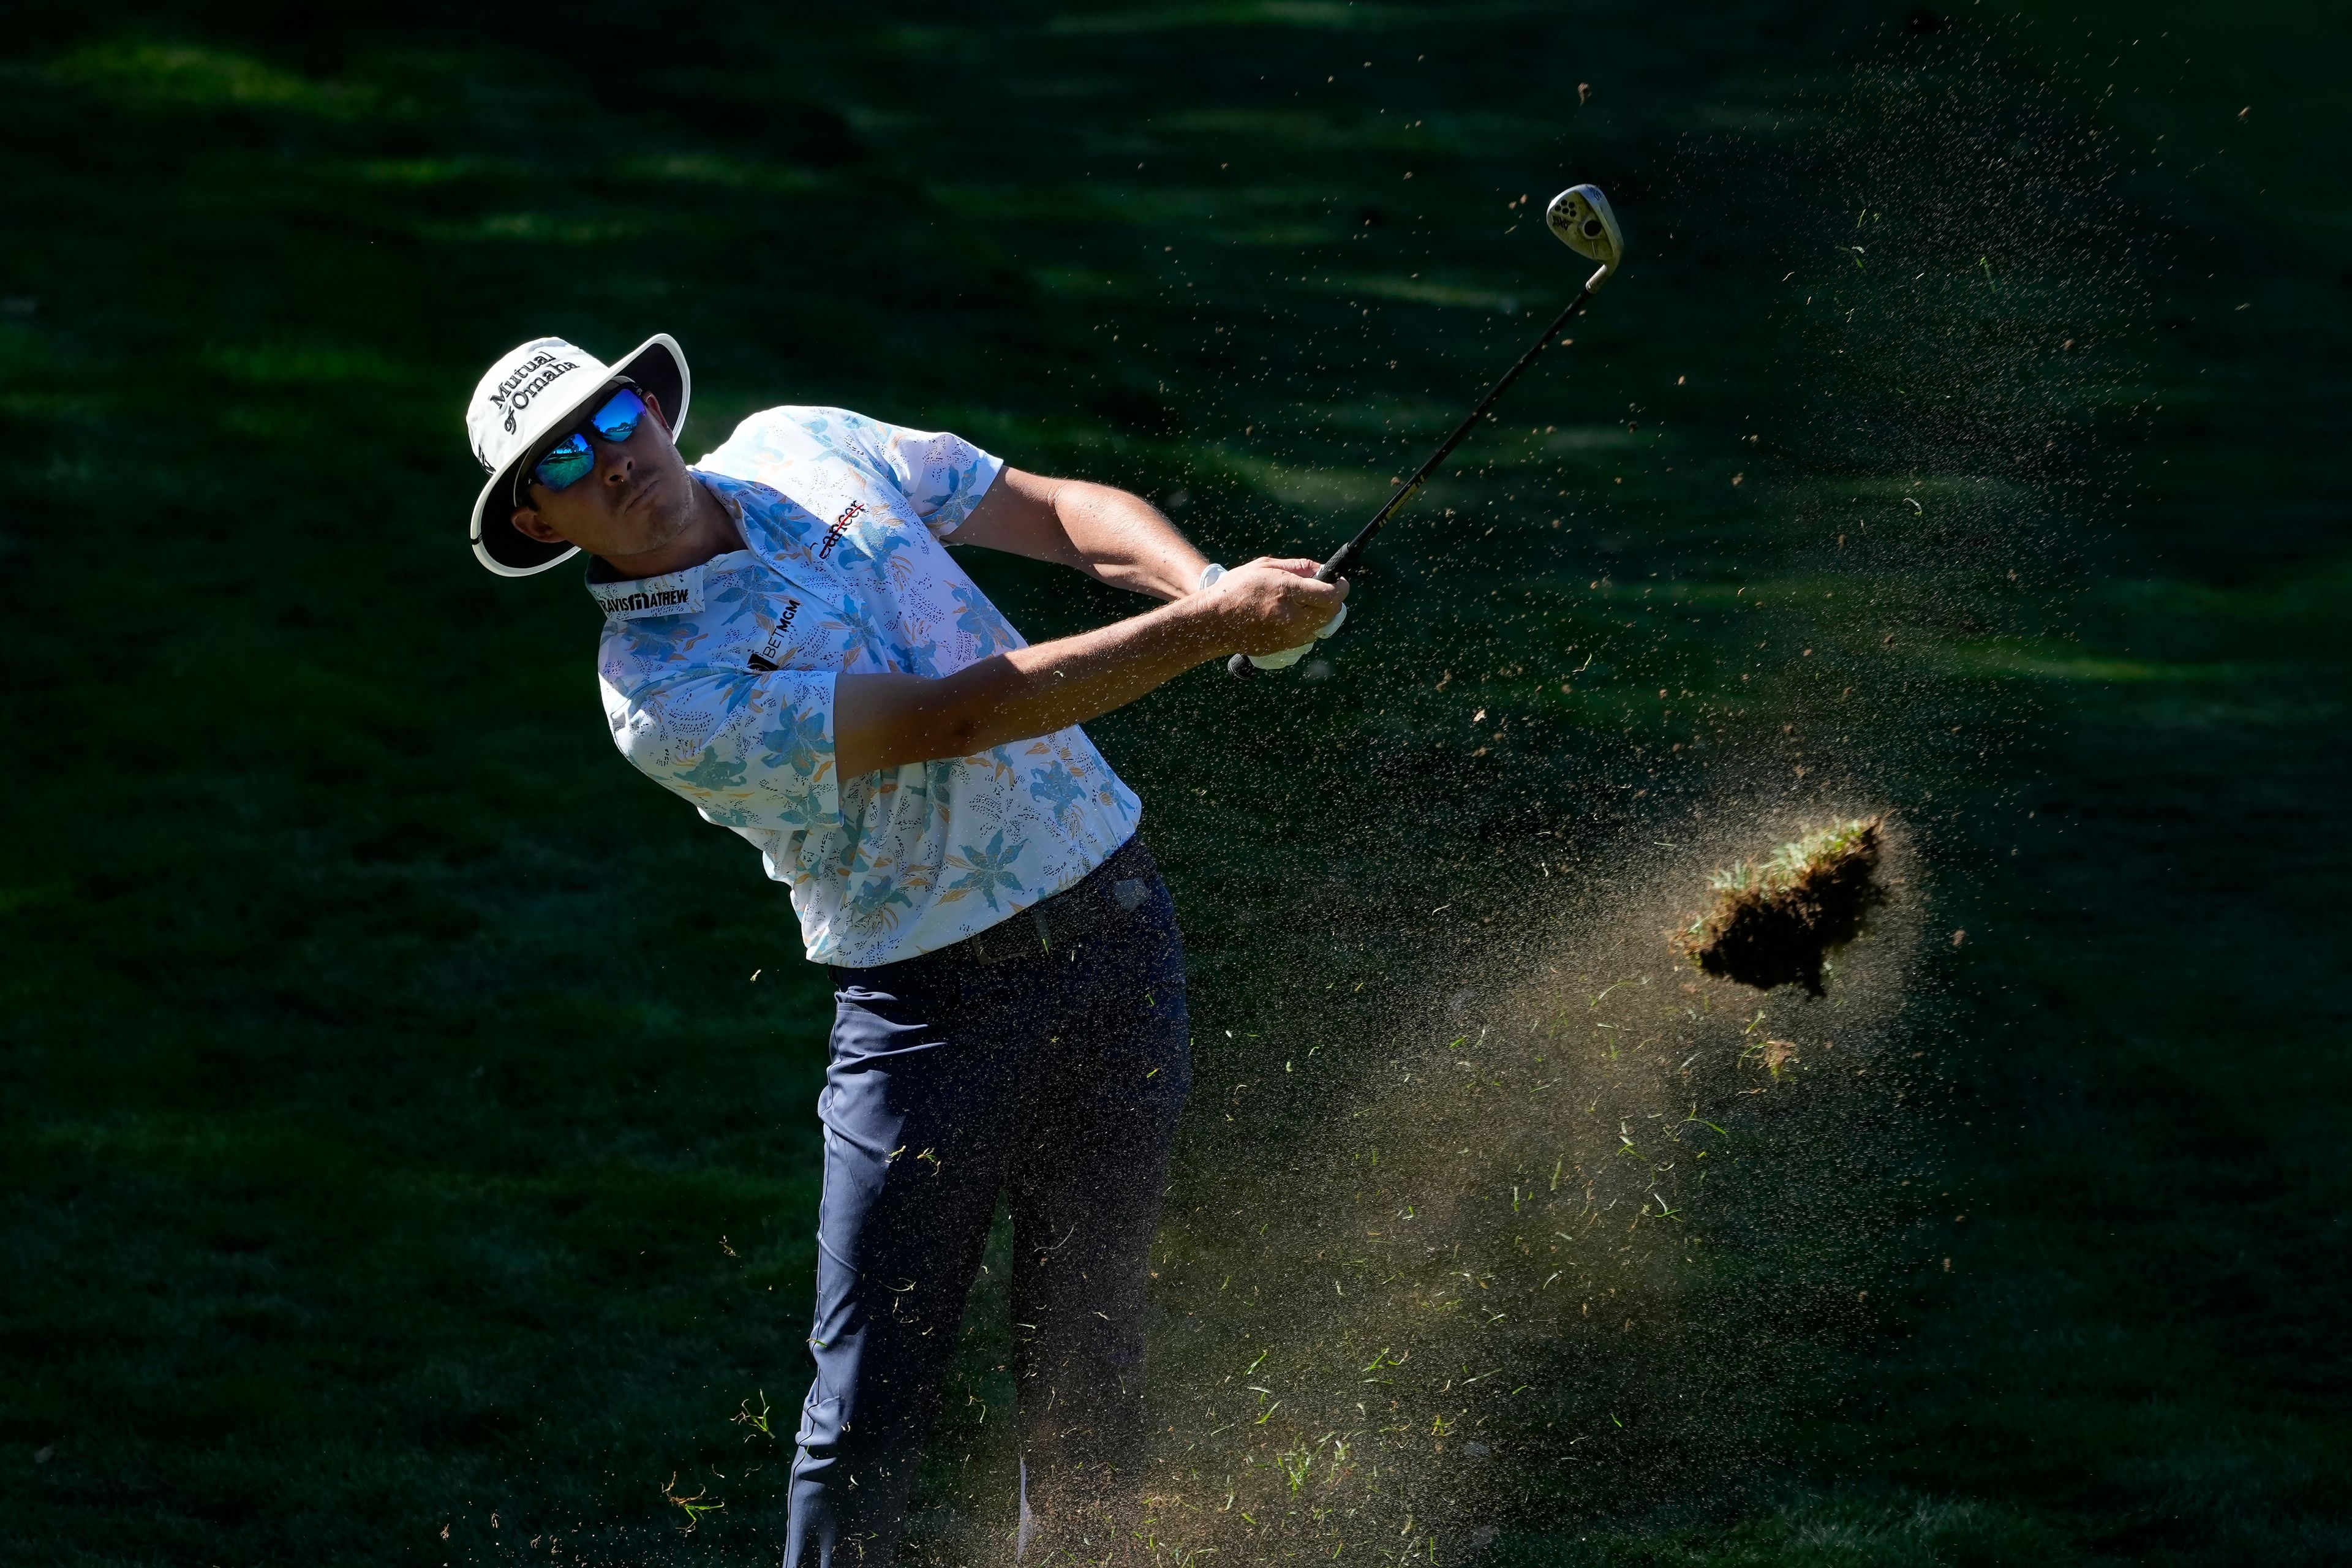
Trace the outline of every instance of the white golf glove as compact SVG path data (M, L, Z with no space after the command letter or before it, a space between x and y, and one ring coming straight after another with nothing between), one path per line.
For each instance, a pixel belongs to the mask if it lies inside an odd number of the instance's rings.
M1337 614L1307 643L1271 654L1248 656L1251 663L1261 670L1281 669L1292 666L1312 650L1316 642L1332 636L1343 624L1347 615L1347 606L1343 603ZM1227 573L1223 564L1212 563L1203 568L1197 587L1201 592L1210 588Z

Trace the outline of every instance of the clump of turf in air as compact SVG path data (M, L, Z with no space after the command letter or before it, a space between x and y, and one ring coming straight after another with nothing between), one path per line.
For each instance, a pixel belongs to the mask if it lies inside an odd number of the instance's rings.
M1866 912L1885 898L1875 876L1880 857L1882 817L1832 823L1780 847L1762 864L1739 863L1712 878L1716 903L1680 935L1677 945L1704 972L1767 990L1793 981L1820 996L1826 952L1856 936Z

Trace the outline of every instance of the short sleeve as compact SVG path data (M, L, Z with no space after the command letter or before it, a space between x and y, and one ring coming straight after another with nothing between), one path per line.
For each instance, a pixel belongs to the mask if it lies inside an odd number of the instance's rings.
M1002 460L954 434L908 429L852 414L848 418L860 444L880 464L934 537L944 539L959 528L992 486L1003 467Z
M624 696L607 683L604 698L615 743L635 767L697 806L707 819L724 826L777 826L803 830L839 823L834 727L835 674L829 670L787 669L758 673L701 673Z

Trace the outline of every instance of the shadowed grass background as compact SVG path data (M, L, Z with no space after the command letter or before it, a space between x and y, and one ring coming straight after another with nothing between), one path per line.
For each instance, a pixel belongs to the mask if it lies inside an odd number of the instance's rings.
M0 110L16 152L0 266L0 423L16 462L0 540L14 611L0 1143L0 1541L37 1563L769 1559L785 1448L730 1416L800 1398L825 995L752 856L628 772L602 733L588 667L596 623L569 572L502 584L466 556L460 398L490 354L547 330L609 353L667 329L697 367L689 453L771 402L835 402L1150 494L1223 559L1340 539L1579 278L1535 217L1554 188L1593 178L1619 202L1633 264L1381 548L1324 666L1241 689L1207 669L1095 731L1146 802L1192 937L1199 1083L1157 1266L1168 1558L1213 1538L1225 1563L1350 1550L1510 1563L2325 1562L2344 1553L2345 956L2332 902L2345 869L2342 409L2347 358L2341 22L2287 5L2201 16L1756 4L1665 18L1636 7L1318 5L471 13L408 6L395 21L231 4L12 13ZM1682 991L1663 932L1697 910L1708 868L1832 812L1888 808L1906 826L1908 912L1852 962L1857 1029L1780 996ZM1003 1303L982 1291L919 1500L935 1561L1006 1521ZM1570 1309L1517 1194L1541 1178L1567 1228L1612 1202L1673 1206ZM972 567L1034 637L1118 614L1117 596L986 558ZM1735 1181L1633 1130L1681 1113L1720 1131ZM1500 1324L1442 1316L1460 1247L1471 1291L1527 1297ZM1490 1349L1522 1393L1453 1402L1454 1363ZM1385 1330L1391 1415L1349 1411ZM1778 1074L1748 1051L1756 1010L1801 1053ZM1564 1063L1584 1100L1556 1114L1532 1088ZM1290 1512L1202 1521L1234 1490Z

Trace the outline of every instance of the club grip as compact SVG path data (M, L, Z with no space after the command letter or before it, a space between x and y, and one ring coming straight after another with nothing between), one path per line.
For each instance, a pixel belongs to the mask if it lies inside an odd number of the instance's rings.
M1326 584L1336 582L1349 570L1361 552L1362 537L1347 544L1315 574L1317 581ZM1249 679L1260 671L1246 654L1234 654L1226 666L1229 675L1238 679ZM1336 616L1331 626L1336 626L1338 620ZM1346 613L1342 605L1341 616Z

